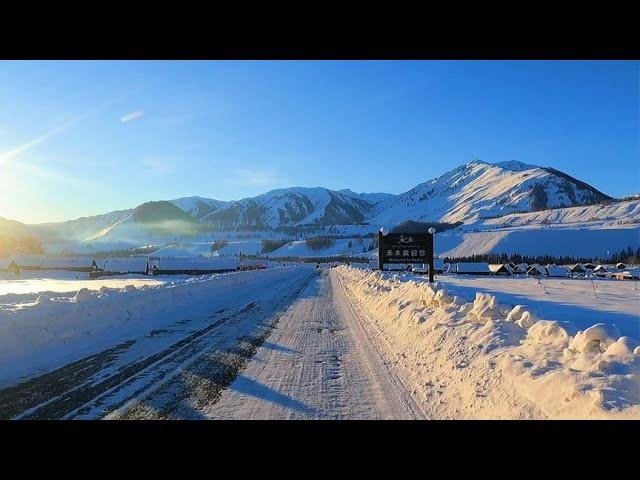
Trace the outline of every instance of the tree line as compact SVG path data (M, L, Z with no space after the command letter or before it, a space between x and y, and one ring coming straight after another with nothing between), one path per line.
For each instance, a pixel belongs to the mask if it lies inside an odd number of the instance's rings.
M543 265L550 264L567 265L579 263L592 263L597 264L622 262L623 263L636 264L640 263L640 247L635 250L629 247L607 257L556 256L550 255L535 256L516 254L497 253L481 254L477 254L469 256L453 257L444 257L443 261L447 263L486 263L499 264L512 262L515 264L525 263L529 264L536 263Z

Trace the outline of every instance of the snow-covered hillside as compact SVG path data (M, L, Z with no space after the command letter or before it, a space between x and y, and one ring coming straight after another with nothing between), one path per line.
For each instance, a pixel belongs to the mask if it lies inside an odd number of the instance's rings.
M201 220L219 209L224 208L229 202L205 198L197 196L191 197L184 197L177 199L171 200L171 203L198 220Z
M363 256L367 256L373 239L369 238L348 238L344 239L335 239L332 245L328 247L314 250L307 245L305 241L296 241L290 242L280 248L269 254L270 257L323 257L347 255Z
M547 246L558 242L547 233L540 233L544 238L534 237L524 232L516 233L515 228L620 229L618 233L604 232L589 234L598 237L598 250L626 248L630 234L626 227L637 225L640 214L640 200L617 202L592 187L557 170L512 161L493 164L474 160L399 195L380 193L356 193L348 189L334 191L324 188L291 188L274 190L256 197L227 202L201 197L183 197L169 201L149 202L135 208L65 222L34 225L19 225L22 229L40 239L48 252L92 253L154 245L162 246L176 242L201 243L217 240L244 240L251 238L257 245L262 238L297 239L321 235L340 236L374 233L381 227L390 228L406 220L463 223L462 227L444 234L441 242L447 243L447 251L463 246L455 252L484 253L501 248L507 238L515 248L540 247L539 240ZM5 221L1 225L15 230L16 226ZM613 246L621 238L626 245ZM566 233L556 239L564 242ZM592 237L583 237L589 243ZM603 243L604 236L611 239Z
M375 205L372 216L368 218L369 222L389 227L408 219L420 221L463 222L471 222L484 218L499 216L515 212L524 212L556 207L582 205L608 200L608 197L590 186L556 170L528 165L518 162L507 162L494 165L477 160L461 166L436 178L421 184L403 194Z
M199 219L218 230L252 230L261 229L266 230L284 226L347 224L364 222L366 213L372 204L364 200L348 195L322 188L298 188L293 188L274 190L258 196L229 203L222 208Z

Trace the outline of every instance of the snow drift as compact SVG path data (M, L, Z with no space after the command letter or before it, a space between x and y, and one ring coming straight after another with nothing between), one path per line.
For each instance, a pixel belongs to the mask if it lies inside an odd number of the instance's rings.
M441 284L429 284L396 275L341 266L335 269L346 288L376 330L406 383L410 385L426 412L433 418L640 418L640 351L638 339L620 335L614 325L601 323L594 325L572 336L564 325L552 319L539 318L529 305L501 305L494 295L478 292L472 301L444 288Z

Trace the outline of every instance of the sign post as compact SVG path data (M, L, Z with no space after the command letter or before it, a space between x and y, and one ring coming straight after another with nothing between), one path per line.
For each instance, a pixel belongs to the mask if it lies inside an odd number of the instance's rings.
M434 244L435 228L431 227L428 231L429 235L428 242L429 240L429 250L431 253L429 263L429 283L434 283Z
M381 228L378 234L378 269L382 270L385 264L405 264L420 263L429 265L429 281L433 282L434 269L433 248L433 240L435 229L430 228L428 233L385 233Z

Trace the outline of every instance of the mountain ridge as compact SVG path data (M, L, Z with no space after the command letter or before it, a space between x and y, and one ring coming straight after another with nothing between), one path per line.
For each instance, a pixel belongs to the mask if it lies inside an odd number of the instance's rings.
M104 241L132 243L193 236L202 232L249 231L276 231L283 228L292 229L338 225L370 224L391 227L405 220L424 222L471 223L516 212L529 212L547 209L586 205L608 201L613 199L584 182L551 167L541 167L512 160L493 164L478 160L472 160L397 195L382 193L356 193L349 189L333 190L322 187L294 187L275 189L253 197L227 201L197 196L148 202L131 209L114 211L99 215L60 222L53 222L27 226L30 231L49 242L95 242ZM141 209L154 220L146 223L140 216Z

